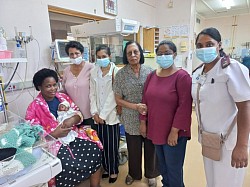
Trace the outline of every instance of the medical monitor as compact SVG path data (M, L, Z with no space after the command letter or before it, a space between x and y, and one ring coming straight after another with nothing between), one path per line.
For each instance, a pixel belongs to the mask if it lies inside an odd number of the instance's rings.
M56 51L56 55L55 55L59 61L65 62L69 62L69 58L65 50L65 47L69 41L67 40L56 39L55 42Z
M65 50L66 45L69 43L69 40L57 39L55 41L55 53L54 55L57 60L63 62L69 62L69 58L70 59L67 54ZM84 61L89 61L89 47L84 45L83 42L80 42L83 46L84 47L83 58Z

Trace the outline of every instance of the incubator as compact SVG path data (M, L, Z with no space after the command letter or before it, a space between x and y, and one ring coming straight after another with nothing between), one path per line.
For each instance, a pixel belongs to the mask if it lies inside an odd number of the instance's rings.
M40 185L47 182L56 175L62 170L61 161L53 155L53 146L55 145L55 141L50 135L44 136L42 127L38 125L32 126L26 121L20 117L9 111L2 111L0 114L0 186L5 187L24 187Z
M96 49L99 45L104 44L110 47L111 51L111 61L117 65L122 64L123 49L126 42L126 37L129 35L133 35L132 40L135 40L135 35L139 30L140 24L138 21L119 18L115 18L117 19L104 20L92 22L87 23L80 25L71 26L71 30L73 37L75 37L77 41L83 43L83 41L87 41L85 47L87 44L89 51L89 62L95 62L95 55Z

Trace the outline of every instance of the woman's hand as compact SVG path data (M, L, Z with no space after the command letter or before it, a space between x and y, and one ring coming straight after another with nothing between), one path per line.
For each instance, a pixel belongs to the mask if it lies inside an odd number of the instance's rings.
M237 120L237 142L235 147L233 150L231 158L231 163L232 167L239 168L247 167L248 163L248 147L250 124L250 114L249 116L250 110L250 101L246 101L242 102L237 102L236 105L238 109Z
M99 124L104 124L104 120L103 119L99 117Z
M74 127L72 126L80 122L80 117L77 115L75 115L69 118L64 120L62 124L63 124L62 127L65 128L69 128Z
M121 106L123 108L127 108L138 111L140 114L145 115L147 114L147 106L145 104L139 103L135 103L129 102L123 99L122 96L115 94L115 98L117 105Z
M172 127L171 130L170 134L169 134L167 142L169 146L176 146L178 143L178 135L179 129Z
M145 121L141 121L140 123L139 130L140 134L145 138L146 138L146 132L147 134L146 130L147 132L146 122Z
M94 121L98 124L104 124L104 120L100 118L98 114L95 114L94 117Z
M240 168L247 167L248 163L248 146L244 146L236 145L234 149L233 149L231 162L231 166L236 168Z
M98 114L96 114L92 117L94 117L94 121L98 124L100 123L100 119Z
M68 134L72 129L72 127L68 128L63 127L62 123L61 125L58 125L56 129L52 132L49 134L52 136L57 139L57 138L66 137Z
M146 115L147 113L147 105L145 104L140 103L136 104L136 110L142 115Z

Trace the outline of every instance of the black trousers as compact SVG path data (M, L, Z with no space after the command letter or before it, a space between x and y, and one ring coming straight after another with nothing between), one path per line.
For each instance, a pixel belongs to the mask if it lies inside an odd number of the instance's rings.
M79 127L82 126L87 126L85 125L89 126L92 126L94 124L94 120L91 118L86 118L88 119L84 119L83 121L79 126Z
M99 138L103 145L102 160L102 164L105 171L109 173L109 175L113 174L117 174L119 173L118 169L119 163L119 155L118 153L119 149L120 131L119 124L112 125L104 124L95 124L91 126L93 127L92 128L97 131L98 135Z
M142 145L144 142L144 176L147 178L154 178L160 175L160 174L157 167L157 159L155 151L155 148L151 140L144 138L140 135L131 135L127 133L126 134L126 138L128 150L128 160L129 174L132 178L136 180L140 180L142 177Z

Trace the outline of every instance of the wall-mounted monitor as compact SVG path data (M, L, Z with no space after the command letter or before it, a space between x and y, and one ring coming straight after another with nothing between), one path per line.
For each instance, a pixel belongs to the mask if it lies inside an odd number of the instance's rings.
M121 32L123 34L129 34L138 33L139 29L140 23L136 21L127 19L121 19L121 23L122 27Z
M60 61L65 62L69 62L69 58L65 50L65 47L69 41L67 40L56 39L55 42L55 47L56 51L54 52L56 52L55 57Z

